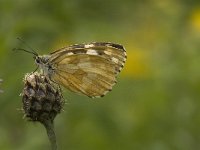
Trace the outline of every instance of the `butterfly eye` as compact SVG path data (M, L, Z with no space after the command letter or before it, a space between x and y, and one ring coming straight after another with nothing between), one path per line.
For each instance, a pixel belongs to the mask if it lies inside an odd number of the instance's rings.
M41 61L37 58L36 57L35 61L38 65L40 62Z

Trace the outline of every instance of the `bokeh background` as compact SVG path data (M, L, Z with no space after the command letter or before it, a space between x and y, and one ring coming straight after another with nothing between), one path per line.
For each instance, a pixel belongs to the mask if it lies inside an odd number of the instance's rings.
M64 110L55 120L55 128L57 135L59 150L182 150L195 150L200 149L200 31L200 4L198 0L189 1L184 0L74 0L17 0L0 0L0 78L4 80L0 87L5 92L0 94L0 150L49 150L50 146L44 127L38 123L27 122L23 117L23 113L19 110L22 106L20 94L23 87L22 79L27 72L33 71L36 67L31 55L23 52L12 52L14 47L27 48L15 38L20 37L40 54L46 54L61 47L77 43L85 43L95 41L109 41L123 44L127 50L128 60L118 79L118 83L108 95L100 99L92 99L65 91L64 96L67 101Z

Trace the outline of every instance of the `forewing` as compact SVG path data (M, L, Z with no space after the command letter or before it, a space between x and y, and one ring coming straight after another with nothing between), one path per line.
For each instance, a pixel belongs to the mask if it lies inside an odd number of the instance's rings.
M116 83L116 75L120 72L124 65L126 58L126 53L124 49L121 45L110 43L92 43L88 44L83 44L70 46L56 51L51 54L50 61L53 65L56 71L51 75L51 79L65 87L70 90L74 92L79 93L86 95L90 97L95 97L104 96L108 91L112 90L112 86Z

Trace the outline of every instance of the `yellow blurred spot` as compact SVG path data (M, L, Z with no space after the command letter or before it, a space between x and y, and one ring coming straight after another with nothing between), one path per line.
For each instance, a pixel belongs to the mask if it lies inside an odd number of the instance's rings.
M123 70L122 71L122 75L129 77L138 78L148 78L150 74L150 69L149 64L148 53L145 51L138 50L134 50L132 51L128 51L127 54L127 63L126 61L125 66Z
M191 19L191 21L192 26L196 31L200 32L200 9L195 10L192 14Z

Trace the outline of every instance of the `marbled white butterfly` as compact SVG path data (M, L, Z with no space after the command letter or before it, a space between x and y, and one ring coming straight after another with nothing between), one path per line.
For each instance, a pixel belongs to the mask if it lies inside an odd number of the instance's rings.
M62 48L53 52L48 55L44 55L40 56L36 52L32 50L32 52L24 50L25 51L34 54L35 62L42 71L44 75L48 76L49 79L68 89L73 92L86 95L93 98L96 97L101 97L105 95L109 91L111 91L113 86L116 82L116 77L119 73L123 67L127 57L126 52L123 46L121 45L108 42L93 42L88 44L77 44Z

